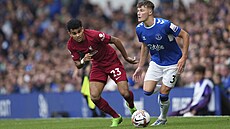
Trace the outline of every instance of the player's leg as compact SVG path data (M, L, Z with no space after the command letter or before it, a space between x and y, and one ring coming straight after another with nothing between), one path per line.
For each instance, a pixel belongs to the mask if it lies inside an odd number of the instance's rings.
M86 102L87 102L89 109L91 110L92 113L92 117L98 117L98 115L96 111L96 107L95 104L92 102L92 100L91 100L90 95L89 96L88 95L83 95L84 98L85 98ZM90 104L91 102L93 103L93 105ZM94 106L93 105L94 105Z
M117 83L118 89L120 93L126 101L127 103L128 108L129 106L130 112L132 114L137 110L134 105L134 96L132 91L130 91L128 85L127 81L121 81Z
M91 98L92 100L99 109L105 113L108 114L113 117L112 122L112 127L114 126L118 126L118 124L122 122L122 118L108 103L108 102L101 97L101 94L104 88L105 84L107 80L108 74L105 72L106 71L95 67L92 67L90 75L90 92Z
M169 95L170 91L174 86L176 82L177 78L177 69L175 65L171 66L163 67L163 79L162 81L163 83L160 89L160 93L158 97L158 101L160 106L160 112L161 112L159 117L158 118L151 126L159 125L163 125L166 124L167 120L166 115L167 117L168 109L170 104Z
M90 97L90 91L89 84L90 86L89 81L89 79L87 75L85 75L83 79L82 87L81 88L81 92L84 97L85 98L89 108L92 112L92 117L98 117L98 115L96 111L96 107L94 103L92 101Z
M135 106L134 105L134 97L133 92L129 90L127 79L126 72L122 64L120 63L122 62L117 62L117 64L113 66L110 67L107 72L109 73L110 78L114 80L117 85L118 89L120 93L126 101L128 106L130 110L130 113L133 114L136 110Z
M91 98L92 100L99 109L106 113L110 115L114 118L116 118L120 117L118 113L116 113L116 111L111 108L107 101L102 98L101 95L102 92L105 84L101 82L90 82L90 90Z
M122 121L122 117L110 106L106 100L101 97L101 94L104 88L105 84L101 82L90 82L90 88L91 98L92 100L99 109L104 112L108 114L113 117L112 122L111 128L112 127L118 126Z
M158 65L152 61L149 64L148 70L147 71L145 75L144 84L143 86L144 94L148 96L152 95L154 93L158 92L160 88L160 87L161 86L156 84L161 80L163 73L162 69L158 67Z
M167 120L166 116L167 116L169 105L170 105L169 96L168 96L171 89L171 88L166 86L163 84L160 89L160 94L158 96L158 102L160 106L160 116L158 118L151 126L162 125L166 124Z
M144 94L148 96L152 95L153 93L158 92L154 90L156 89L157 90L160 90L156 88L156 84L159 83L157 81L147 80L148 81L144 81L143 88Z

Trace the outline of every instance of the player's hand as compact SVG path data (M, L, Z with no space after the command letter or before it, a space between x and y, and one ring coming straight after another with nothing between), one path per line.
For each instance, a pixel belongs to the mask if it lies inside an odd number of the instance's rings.
M132 64L137 64L138 62L136 59L136 57L132 58L130 57L125 58L126 61Z
M177 65L178 69L178 74L181 74L184 70L185 65L186 61L186 58L183 58L183 57L178 61Z
M92 61L93 60L92 57L93 55L89 53L85 54L85 55L83 59L85 62L88 61Z
M137 82L141 81L142 77L142 68L140 67L138 67L135 71L133 75L133 79L136 83Z

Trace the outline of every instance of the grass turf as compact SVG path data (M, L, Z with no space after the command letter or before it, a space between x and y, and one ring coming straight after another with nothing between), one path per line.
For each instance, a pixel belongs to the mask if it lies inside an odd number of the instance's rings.
M0 129L108 129L111 123L111 119L109 118L49 118L47 119L0 119ZM223 117L170 117L168 118L168 122L166 125L154 127L145 127L145 129L151 128L162 129L230 129L230 116L227 116ZM119 129L135 129L135 128L131 123L131 122L130 118L124 118L124 120L118 127L114 127L114 128ZM157 118L151 118L151 120L150 124L154 122Z

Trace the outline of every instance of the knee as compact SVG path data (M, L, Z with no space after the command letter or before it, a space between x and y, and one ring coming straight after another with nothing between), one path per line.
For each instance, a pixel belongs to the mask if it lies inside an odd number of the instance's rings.
M162 85L160 89L160 93L163 94L169 94L171 90L171 88L166 86Z
M90 97L93 102L94 102L100 99L100 95L99 95L92 93L91 93Z
M144 91L144 94L148 96L152 95L154 93L152 92Z
M129 97L129 91L123 90L119 92L121 93L120 94L125 98Z
M119 91L121 95L125 98L129 97L130 96L129 91L129 89L127 88L123 88L125 87L121 88L120 87Z
M98 101L100 98L101 97L95 97L91 96L91 100L94 102Z

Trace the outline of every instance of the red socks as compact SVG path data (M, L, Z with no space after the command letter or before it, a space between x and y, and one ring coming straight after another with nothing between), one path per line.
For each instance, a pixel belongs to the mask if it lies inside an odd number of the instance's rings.
M133 108L134 106L134 96L132 91L129 91L130 96L126 98L124 98L127 102L128 103L130 108Z
M110 115L114 118L115 118L119 117L118 113L108 104L108 102L101 97L99 100L95 101L94 102L97 107L102 111ZM126 98L124 98L127 102L128 103L130 108L133 108L134 106L134 97L132 91L129 91L130 96Z
M116 111L111 108L111 106L106 102L108 101L106 101L101 97L100 99L94 102L97 107L102 111L110 115L114 118L118 118L119 116L116 112Z

